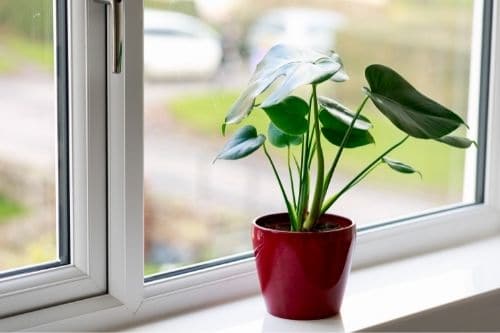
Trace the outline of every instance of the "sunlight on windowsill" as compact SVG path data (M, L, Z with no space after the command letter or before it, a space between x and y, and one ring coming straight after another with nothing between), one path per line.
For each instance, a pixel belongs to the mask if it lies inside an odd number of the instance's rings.
M322 320L308 321L294 321L277 318L267 314L263 300L260 295L215 306L149 323L129 329L128 331L187 331L222 332L271 332L336 331L353 331L366 328L430 309L500 288L500 266L490 264L497 259L495 254L500 252L500 235L461 246L393 262L353 271L350 278L340 316Z

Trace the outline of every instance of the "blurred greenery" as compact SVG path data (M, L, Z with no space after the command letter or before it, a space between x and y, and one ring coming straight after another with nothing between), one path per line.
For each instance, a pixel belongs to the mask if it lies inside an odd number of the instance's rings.
M8 72L12 71L13 68L12 63L9 59L2 54L0 52L0 74L8 73Z
M53 22L52 18L53 12L53 0L2 0L0 3L0 27L6 30L33 40L48 42L52 40Z
M26 61L39 66L45 70L52 70L54 65L54 53L52 43L53 37L52 4L51 0L4 0L0 2L0 73L8 73L18 70Z
M12 34L8 34L0 37L0 45L2 46L0 49L0 74L14 72L20 69L25 62L29 63L47 71L51 71L54 66L54 57L52 45L48 42L36 42L22 36Z
M147 276L155 274L162 271L162 266L160 265L149 262L145 262L144 265L144 276Z
M188 0L180 1L148 0L144 0L144 7L147 8L161 9L166 10L178 12L194 16L197 16L197 12L196 7L194 1Z
M0 224L3 223L7 222L13 217L19 216L25 213L26 212L26 208L20 204L2 195L0 195Z
M464 152L437 142L425 140L411 139L391 156L411 165L423 174L423 178L397 174L387 168L381 167L368 178L373 182L389 185L398 183L413 187L417 190L431 189L442 195L449 193L460 193L462 186ZM220 127L229 108L238 96L236 91L212 91L204 93L176 97L169 102L167 108L172 115L185 126L203 135L216 139L221 137ZM372 133L377 144L359 148L346 150L339 169L344 175L357 173L383 150L402 138L404 134L395 127L372 106L368 105L363 113L370 118L374 126ZM269 121L263 110L256 109L249 118L245 119L241 124L252 124L262 133L266 134ZM337 148L329 144L324 144L326 156L332 158ZM228 135L238 126L228 126ZM361 102L362 96L360 91L359 99ZM352 104L352 108L357 106Z

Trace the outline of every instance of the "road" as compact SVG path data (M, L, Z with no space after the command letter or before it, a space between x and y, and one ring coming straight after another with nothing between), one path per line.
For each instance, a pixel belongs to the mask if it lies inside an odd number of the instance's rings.
M184 93L205 90L210 82L194 83L181 83L146 83L145 92L146 105L145 110L145 170L147 187L156 196L173 197L195 203L193 207L216 207L233 211L240 211L251 217L273 211L282 211L284 207L276 183L269 167L261 154L239 161L222 161L212 164L212 160L221 146L221 142L213 142L180 127L168 114L165 109L168 98L180 92ZM54 90L50 77L41 73L35 74L0 77L0 139L4 144L0 145L0 156L2 160L16 161L51 172L54 166L55 150L55 133ZM431 196L425 194L413 193L402 195L391 190L362 185L349 196L339 202L335 211L350 216L361 225L375 221L408 214L412 212L425 210L441 203Z

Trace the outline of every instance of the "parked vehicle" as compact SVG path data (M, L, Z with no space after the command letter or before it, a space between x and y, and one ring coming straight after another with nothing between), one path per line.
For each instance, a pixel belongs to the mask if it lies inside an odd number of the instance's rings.
M195 17L179 13L160 10L146 9L144 13L144 69L146 79L164 79L173 80L196 79L206 79L212 77L217 71L221 62L223 54L220 36L213 28Z
M277 44L286 44L292 46L310 49L320 52L327 52L334 49L336 41L336 31L343 25L345 20L341 14L333 11L319 10L307 8L293 7L288 8L279 8L270 10L260 17L251 25L247 34L245 45L246 51L248 52L250 65L252 69L263 57L271 47Z

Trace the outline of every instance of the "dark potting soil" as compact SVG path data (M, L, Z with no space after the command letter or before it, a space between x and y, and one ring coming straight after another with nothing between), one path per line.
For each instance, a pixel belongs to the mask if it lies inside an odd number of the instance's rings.
M326 222L328 223L320 223L315 225L312 230L308 231L311 232L325 232L341 228L338 224L334 223ZM290 224L288 223L284 223L276 222L274 223L267 223L263 226L270 229L282 231L290 231Z

